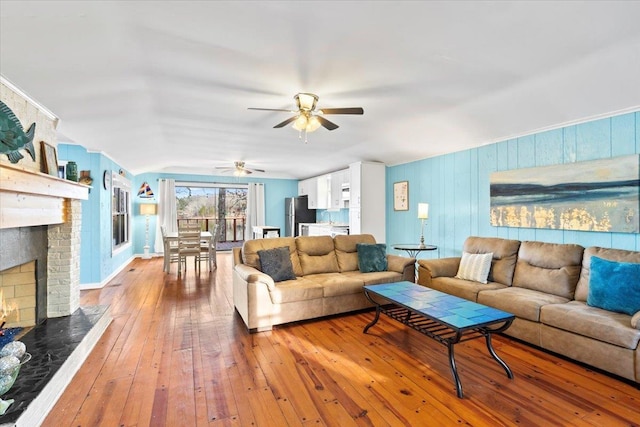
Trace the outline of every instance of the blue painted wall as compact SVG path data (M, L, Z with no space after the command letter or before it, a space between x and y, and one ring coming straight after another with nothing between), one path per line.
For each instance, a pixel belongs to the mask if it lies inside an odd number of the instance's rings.
M81 170L90 170L93 181L88 200L82 202L82 217L80 269L80 285L100 283L124 264L135 254L132 246L126 247L112 256L111 249L111 193L102 187L102 176L104 171L120 170L121 166L109 158L99 153L89 153L83 146L68 144L58 144L58 160L76 161L79 175ZM127 173L127 177L131 180L131 175Z
M557 243L575 243L585 246L597 246L636 250L640 250L640 238L639 234L570 231L499 227L492 227L489 222L489 177L492 172L497 171L548 165L571 163L640 153L640 111L543 132L455 153L422 160L387 168L386 194L387 224L386 240L390 247L395 243L419 242L421 222L417 218L417 204L422 201L430 204L429 218L425 225L425 242L439 246L439 251L421 253L420 258L459 256L464 241L469 235L500 237L522 240L534 240ZM392 202L393 182L409 180L410 211L394 211Z

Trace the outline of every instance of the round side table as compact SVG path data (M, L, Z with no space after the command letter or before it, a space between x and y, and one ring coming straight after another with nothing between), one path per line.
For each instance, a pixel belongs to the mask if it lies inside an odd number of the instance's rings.
M416 258L419 253L423 251L430 251L437 250L437 246L429 245L409 244L397 244L392 246L396 250L401 250L407 252L409 257Z
M406 252L410 258L416 258L415 271L415 275L414 282L417 283L418 271L417 256L420 252L425 251L429 251L438 250L437 246L430 245L410 244L397 244L391 246L396 250L401 250Z

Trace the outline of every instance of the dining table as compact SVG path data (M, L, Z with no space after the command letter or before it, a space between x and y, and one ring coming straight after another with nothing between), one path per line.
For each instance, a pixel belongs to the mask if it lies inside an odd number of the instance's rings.
M178 231L166 232L163 243L164 247L164 271L169 271L170 256L171 258L170 247L174 241L176 246L178 242ZM208 231L201 231L200 236L202 242L206 242L208 246L209 250L208 256L209 264L209 271L212 271L214 263L213 256L213 234Z

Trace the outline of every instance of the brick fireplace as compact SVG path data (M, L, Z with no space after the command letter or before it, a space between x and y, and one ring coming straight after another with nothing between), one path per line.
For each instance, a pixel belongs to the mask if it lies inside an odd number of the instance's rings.
M38 323L49 317L59 317L69 315L79 308L79 281L80 271L79 260L81 221L81 200L88 198L88 187L55 177L17 167L0 163L0 274L4 273L2 282L14 283L17 279L9 277L5 279L4 275L19 275L21 279L29 275L28 265L32 265L35 287L35 322ZM19 300L14 291L13 298Z

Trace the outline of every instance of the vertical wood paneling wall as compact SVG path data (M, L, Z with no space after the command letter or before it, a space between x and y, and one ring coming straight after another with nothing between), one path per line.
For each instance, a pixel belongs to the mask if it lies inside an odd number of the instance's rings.
M491 226L489 222L489 181L491 172L506 170L558 164L566 164L569 168L571 163L640 153L640 112L635 112L547 131L455 153L417 161L387 168L386 194L387 224L386 242L391 253L402 253L391 249L391 245L398 243L418 243L420 236L420 222L417 218L417 203L422 202L430 203L429 218L425 225L425 242L439 246L439 251L421 253L420 258L459 256L464 240L471 235L562 243L575 243L585 246L597 246L636 250L640 250L640 238L639 234L572 231L500 227ZM409 211L393 211L393 182L409 180Z

